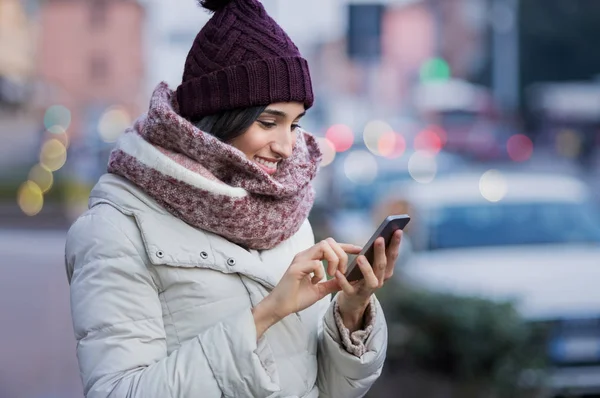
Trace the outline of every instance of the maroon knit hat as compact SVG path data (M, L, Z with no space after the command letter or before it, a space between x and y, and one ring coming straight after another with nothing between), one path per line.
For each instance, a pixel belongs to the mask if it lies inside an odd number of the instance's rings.
M196 37L186 60L182 83L177 90L180 116L193 120L221 111L254 106L268 105L272 103L296 101L304 103L306 109L312 106L314 99L308 65L306 60L302 58L298 49L281 27L268 15L260 2L256 0L204 0L199 3L214 14Z

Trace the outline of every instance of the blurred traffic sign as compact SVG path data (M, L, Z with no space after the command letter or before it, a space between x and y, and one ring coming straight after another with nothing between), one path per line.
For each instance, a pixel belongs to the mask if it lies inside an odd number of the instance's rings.
M379 60L381 53L381 22L385 7L381 4L348 4L348 13L347 51L349 58L362 61L368 61Z

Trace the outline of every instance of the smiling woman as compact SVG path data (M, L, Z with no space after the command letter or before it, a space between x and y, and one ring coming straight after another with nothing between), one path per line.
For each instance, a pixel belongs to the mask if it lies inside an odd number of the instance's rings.
M349 254L357 254L361 248L328 239L316 244L308 218L315 196L312 184L322 157L316 138L297 125L314 100L308 65L292 41L257 0L205 0L200 3L215 14L196 37L186 61L181 85L174 91L161 82L154 91L148 111L120 136L110 157L108 170L90 194L90 209L71 226L66 245L66 258L79 363L86 397L109 398L260 396L317 398L318 397L363 397L381 372L386 352L387 330L381 307L373 294L389 276L398 256L399 239L387 248L379 241L373 264L361 261L362 281L352 285L344 277ZM328 265L329 280L322 265L325 259Z

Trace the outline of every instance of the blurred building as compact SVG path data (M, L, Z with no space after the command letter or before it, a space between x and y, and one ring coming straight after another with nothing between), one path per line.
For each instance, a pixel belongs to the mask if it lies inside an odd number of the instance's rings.
M357 1L346 0L341 2L340 14L348 16L344 35L322 43L315 63L318 70L316 77L325 96L320 98L328 109L328 114L324 119L328 125L344 120L354 129L361 129L371 118L382 118L391 122L413 112L414 99L413 94L416 87L426 81L451 78L469 80L483 72L486 49L485 31L488 19L488 9L486 0L415 0ZM382 8L377 18L365 23L364 15L371 9ZM362 8L353 21L352 8ZM371 37L362 47L358 42L366 40Z
M181 82L186 57L197 34L210 17L210 14L201 9L195 1L180 1L175 8L172 3L162 0L145 0L143 4L145 8L147 17L144 30L145 44L144 43L146 68L145 94L148 98L156 86L160 81L165 81L171 89L175 89Z
M141 4L134 0L48 0L42 3L40 10L40 21L39 50L37 60L37 75L41 83L37 92L37 104L40 110L39 121L45 123L39 127L49 135L60 133L61 129L66 130L71 144L69 148L69 166L86 180L94 180L105 164L109 146L140 111L145 103L144 89L145 75L145 63L143 47L143 35L145 12Z
M13 173L14 165L20 162L30 151L35 142L29 115L27 113L28 87L35 73L36 26L35 21L28 9L24 0L1 0L0 5L0 139L2 143L0 147L0 180L4 180Z
M72 113L71 134L82 134L83 124L90 109L104 106L121 105L135 111L139 104L144 76L142 39L144 16L143 8L134 0L78 0L74 1L60 0L50 0L43 3L40 18L41 31L37 67L38 76L43 82L52 104L58 103L67 107Z
M0 103L7 105L18 105L24 102L26 94L26 85L34 70L34 26L29 15L27 14L22 1L18 0L2 0L0 4Z

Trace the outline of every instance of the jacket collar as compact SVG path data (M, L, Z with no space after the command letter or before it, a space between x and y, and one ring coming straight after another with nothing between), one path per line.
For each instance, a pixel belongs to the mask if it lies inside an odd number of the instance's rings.
M110 204L125 215L134 217L140 231L146 253L152 265L165 265L177 267L195 267L212 269L224 273L240 273L262 284L268 288L273 288L278 282L295 254L312 244L312 233L307 221L297 234L272 249L261 252L247 250L215 234L195 228L170 214L154 200L127 180L112 174L104 174L91 192L89 204L90 208L102 203Z

